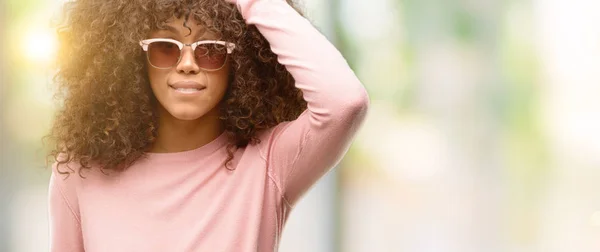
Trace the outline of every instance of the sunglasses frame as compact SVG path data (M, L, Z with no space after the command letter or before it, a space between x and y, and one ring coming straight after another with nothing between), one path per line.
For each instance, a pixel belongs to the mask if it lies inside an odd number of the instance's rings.
M184 46L190 46L194 52L198 45L207 44L218 44L223 45L227 48L227 53L224 65L217 69L208 69L200 67L203 71L217 71L221 69L225 66L228 59L228 55L232 54L236 46L234 43L225 41L215 40L201 40L190 44L186 44L174 39L164 38L153 38L151 39L140 40L139 44L146 53L148 62L152 67L159 69L170 69L178 65L181 59L182 54L181 52ZM148 51L149 45L154 42L170 42L175 44L179 47L180 53L177 62L173 66L167 67L158 67L153 65L150 61Z

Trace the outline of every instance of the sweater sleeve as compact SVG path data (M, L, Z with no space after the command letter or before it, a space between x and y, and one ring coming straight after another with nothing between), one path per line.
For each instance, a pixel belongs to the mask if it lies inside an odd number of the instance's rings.
M237 6L248 25L254 25L269 42L272 50L278 56L278 60L291 74L295 80L295 86L301 90L308 107L296 120L276 126L269 137L268 149L266 155L268 170L282 192L283 197L291 206L320 178L339 162L347 151L355 134L364 120L369 103L367 92L339 51L308 21L283 0L237 0Z
M55 162L50 179L48 196L49 216L50 252L68 252L66 251L77 252L84 251L80 220L78 207L74 198L75 194L74 190L69 190L62 175L57 172ZM78 175L76 174L71 174L70 177Z

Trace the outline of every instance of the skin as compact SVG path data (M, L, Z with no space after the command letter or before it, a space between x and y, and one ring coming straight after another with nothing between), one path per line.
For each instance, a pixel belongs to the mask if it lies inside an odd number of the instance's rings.
M225 95L229 81L230 63L229 59L224 67L216 71L207 71L200 69L194 58L193 52L190 46L184 46L180 62L175 66L169 69L157 69L147 64L148 71L151 88L159 103L157 109L159 116L159 123L157 139L151 147L149 152L161 153L186 151L201 147L218 137L224 130L223 124L219 117L219 104ZM167 24L174 27L176 31L166 30L159 30L151 33L150 38L171 38L186 44L190 44L199 40L219 40L216 35L205 30L192 19L188 19L187 24L191 31L184 26L184 18L170 20ZM184 96L176 92L168 85L183 80L190 80L198 82L206 87L200 94L191 96Z

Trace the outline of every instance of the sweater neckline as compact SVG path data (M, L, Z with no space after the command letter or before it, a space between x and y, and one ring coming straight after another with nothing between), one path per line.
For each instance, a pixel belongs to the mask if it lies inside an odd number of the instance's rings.
M223 131L220 135L208 143L197 148L185 151L164 153L146 152L144 153L147 158L155 161L162 160L172 161L181 160L188 160L193 158L197 159L210 154L223 147L228 141L227 131Z

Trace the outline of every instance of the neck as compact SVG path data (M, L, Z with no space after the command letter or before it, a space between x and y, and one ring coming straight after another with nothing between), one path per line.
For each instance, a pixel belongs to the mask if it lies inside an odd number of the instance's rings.
M152 145L149 152L160 153L181 152L198 148L207 144L223 133L224 129L223 124L219 118L218 109L217 107L196 120L181 120L176 118L169 114L166 110L159 108L159 123L157 139Z

